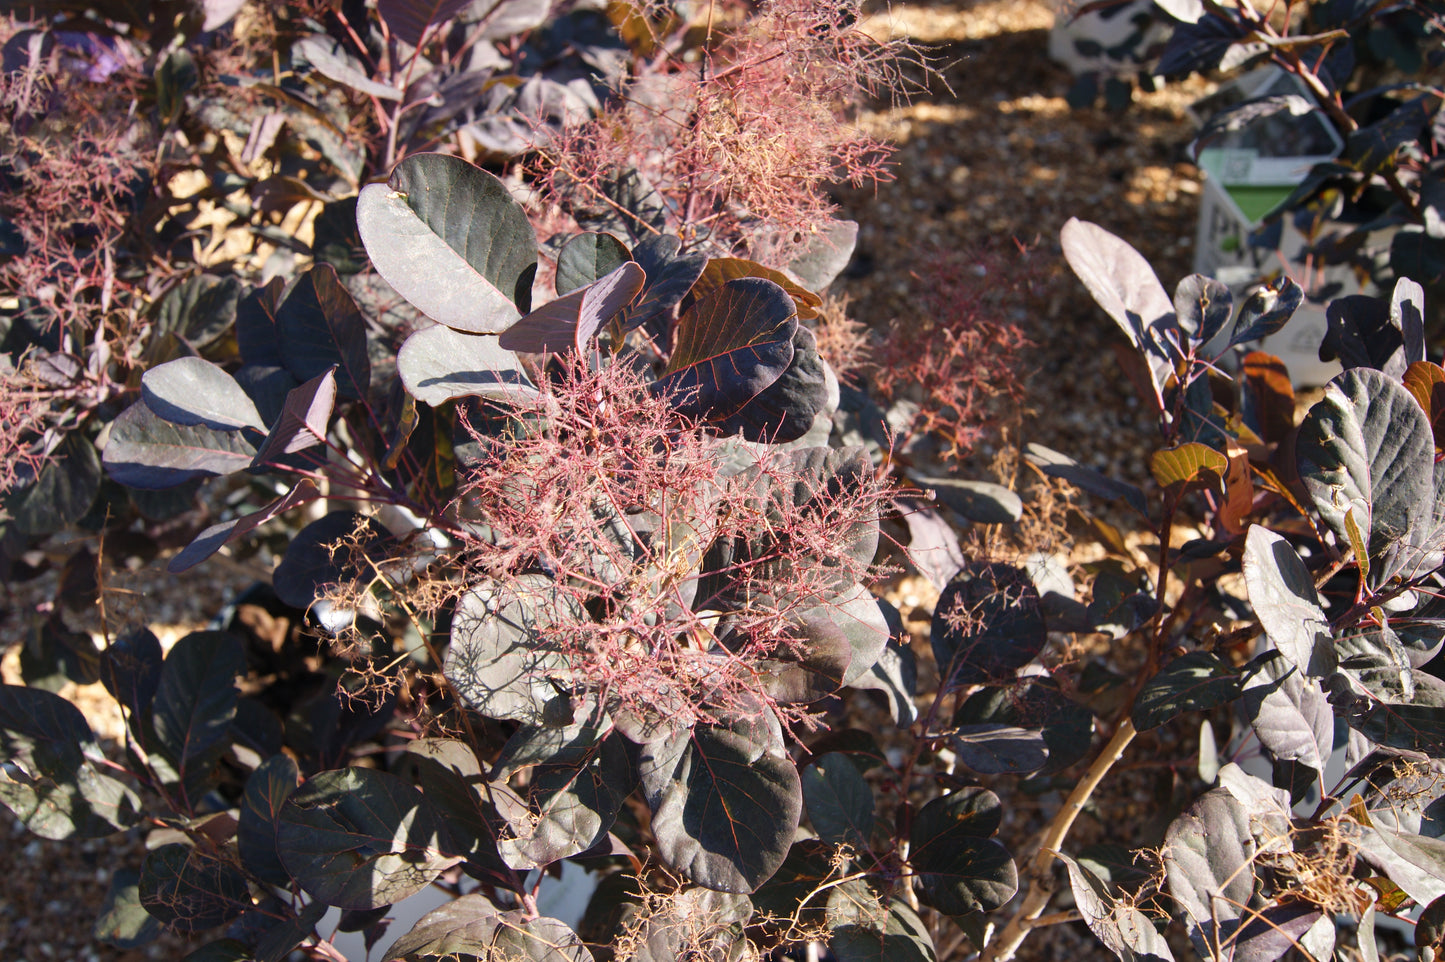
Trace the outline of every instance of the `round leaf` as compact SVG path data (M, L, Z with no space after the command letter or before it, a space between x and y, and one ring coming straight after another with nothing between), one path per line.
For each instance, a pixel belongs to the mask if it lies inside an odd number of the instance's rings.
M224 431L247 427L264 430L264 425L254 404L231 375L215 364L197 357L184 357L150 368L142 377L142 395L147 405L155 414L177 425L200 425Z
M950 690L971 684L1011 681L1017 671L1038 655L1046 639L1046 630L1037 591L1025 569L1001 563L971 563L947 586L936 605L931 628L931 642L944 682Z
M226 923L251 908L251 898L246 878L234 865L184 844L174 843L162 846L149 853L144 863L138 887L139 901L148 913L164 924L183 931L200 931Z
M570 698L550 679L567 677L566 663L560 651L547 643L547 634L559 622L575 623L585 616L575 598L559 590L543 575L522 575L509 582L487 582L472 589L458 601L444 668L447 679L467 705L494 719L512 719L536 726L571 717Z
M278 849L287 872L312 896L331 905L351 909L367 909L393 904L418 892L458 859L446 855L447 845L441 826L424 796L393 775L370 769L349 768L319 773L299 787L285 802L278 821Z
M849 757L840 753L829 753L819 758L802 771L801 786L808 813L816 831L824 841L850 845L856 851L866 851L870 844L874 814L874 799L872 790Z
M536 390L522 370L514 353L501 347L496 336L467 334L439 325L412 333L403 344L397 356L398 372L408 392L419 401L436 406L458 397L479 396L502 401L524 401L536 396Z
M471 333L501 333L529 309L532 280L536 270L536 240L527 217L499 179L459 158L435 153L408 156L396 166L387 185L373 184L363 189L358 199L357 220L362 240L378 273L418 309L444 325Z
M720 891L744 893L753 891L777 870L788 852L801 814L802 796L799 775L784 749L777 723L767 716L718 725L702 725L680 731L643 747L640 765L643 787L653 812L652 824L662 861L702 885Z
M632 260L632 256L625 245L611 234L596 232L586 232L570 238L563 246L558 256L555 286L558 294L567 294L610 273L624 262Z

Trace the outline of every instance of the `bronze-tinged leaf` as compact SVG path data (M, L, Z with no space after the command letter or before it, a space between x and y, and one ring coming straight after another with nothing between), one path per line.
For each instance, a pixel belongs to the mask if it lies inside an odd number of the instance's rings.
M1225 480L1227 498L1220 510L1220 521L1227 532L1236 535L1243 533L1246 527L1245 518L1252 509L1254 497L1253 479L1247 453L1244 448L1232 445L1227 450L1228 468Z
M738 258L714 258L709 260L702 274L694 284L683 306L684 310L693 302L701 299L730 280L746 277L760 277L771 281L782 287L795 302L799 319L805 321L818 319L821 298L816 294L803 288L784 274L749 260Z
M1244 383L1247 390L1247 421L1266 443L1281 443L1293 429L1295 400L1292 383L1284 363L1277 357L1265 352L1258 351L1247 354L1243 360Z
M1151 472L1160 485L1166 487L1222 478L1228 473L1229 460L1224 454L1202 443L1190 442L1171 449L1160 450L1151 457Z
M1445 447L1445 368L1428 361L1419 361L1409 365L1403 377L1403 384L1420 404L1429 419L1437 453Z

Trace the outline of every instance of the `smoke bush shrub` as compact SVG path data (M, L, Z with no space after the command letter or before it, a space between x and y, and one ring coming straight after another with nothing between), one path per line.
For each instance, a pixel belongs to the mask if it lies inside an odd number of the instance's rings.
M0 799L37 835L67 839L149 828L150 851L136 878L118 873L98 932L123 948L144 944L160 925L209 937L192 959L337 958L328 907L386 958L749 958L825 942L836 959L933 959L954 949L1009 959L1033 929L1075 919L1045 912L1066 871L1078 917L1117 956L1172 958L1171 925L1208 958L1333 954L1347 913L1367 947L1375 917L1413 912L1422 952L1438 944L1445 883L1437 841L1444 700L1432 665L1445 634L1438 595L1445 543L1437 366L1425 359L1421 289L1403 281L1388 300L1340 300L1329 345L1348 369L1295 428L1288 378L1275 358L1245 352L1234 380L1203 346L1222 333L1234 352L1283 326L1302 298L1290 281L1258 290L1237 307L1219 282L1190 276L1170 296L1134 249L1096 226L1071 221L1062 235L1067 260L1137 351L1139 387L1160 428L1149 478L1113 479L1035 445L1026 452L1039 473L1136 513L1150 538L1142 555L1099 523L1109 556L1079 574L1040 554L966 555L949 512L985 527L994 546L1026 512L1018 491L874 462L881 412L841 392L811 329L840 258L808 252L790 274L712 247L701 226L738 199L728 192L694 208L629 188L608 199L643 229L546 238L553 288L540 287L535 223L504 181L458 157L412 150L432 137L490 130L476 113L429 114L460 74L469 44L509 56L599 24L588 16L489 38L504 9L383 2L363 20L350 6L320 9L289 80L327 103L365 104L376 133L356 156L308 107L287 114L273 160L319 184L365 183L356 197L324 203L304 271L190 276L144 312L131 363L64 344L23 328L24 362L72 373L46 413L72 429L63 454L6 503L13 513L63 505L56 527L86 513L107 484L150 506L216 477L244 481L265 498L219 517L167 562L180 572L305 505L319 516L291 531L272 580L223 623L163 647L143 625L110 634L102 650L52 626L26 685L0 685ZM1125 850L1067 845L1076 818L1165 727L1200 735L1197 759L1164 759L1188 780L1159 799L1159 833L1119 824ZM873 586L881 537L907 525L906 559L940 588L923 667ZM163 125L193 123L205 90L178 79L207 33L137 23ZM107 755L78 708L46 687L59 674L103 683L124 714L125 750ZM577 931L541 911L544 880L570 862L589 871L595 889ZM849 729L838 703L878 691L894 732ZM1028 793L1063 796L1031 842L1004 818ZM385 931L393 906L430 888L450 899L406 932ZM1141 658L1133 679L1078 653L1102 639ZM265 95L291 104L307 94L279 86ZM937 490L926 506L905 478Z

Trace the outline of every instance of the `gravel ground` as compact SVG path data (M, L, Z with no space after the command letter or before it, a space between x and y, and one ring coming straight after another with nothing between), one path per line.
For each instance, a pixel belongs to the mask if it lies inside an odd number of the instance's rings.
M860 122L897 143L896 180L866 191L844 189L836 194L845 215L860 221L859 249L844 285L853 316L875 327L908 316L921 282L911 274L919 251L967 251L1014 240L1028 245L1041 279L1030 296L1009 308L1036 344L1021 434L1127 478L1140 478L1146 470L1138 403L1111 354L1118 336L1059 258L1058 230L1071 215L1094 221L1129 240L1151 260L1167 288L1189 271L1199 176L1181 155L1194 130L1184 108L1209 89L1202 81L1139 96L1126 114L1070 109L1063 98L1072 78L1044 57L1052 12L1041 0L900 4L863 22L871 34L909 37L929 52L941 73L906 105L874 107ZM93 941L89 931L113 870L138 868L145 850L140 833L82 844L46 842L28 835L0 808L0 961L180 959L185 951L173 937L139 951L123 952ZM112 585L130 613L179 635L212 617L228 597L257 577L256 568L215 559L178 582L154 571L114 573ZM1122 842L1150 818L1149 801L1166 781L1179 779L1168 759L1188 758L1188 746L1142 741L1132 755L1153 760L1124 770L1106 804ZM1107 959L1111 956L1077 923L1037 932L1024 945L1026 959ZM1034 797L1013 793L1006 830L1012 847L1023 844L1058 804L1057 793ZM926 620L935 593L917 578L896 583L892 596L921 633L914 646L927 661ZM0 610L0 649L17 641L35 605L24 598L54 596L54 583L41 580L10 601L9 618ZM105 712L103 692L81 689L62 692L79 701L101 735L118 734L117 719ZM1110 839L1106 825L1083 818L1071 844ZM986 444L960 466L964 475L981 476L995 448ZM0 666L6 682L16 681L14 647ZM960 958L951 935L940 940L940 959Z

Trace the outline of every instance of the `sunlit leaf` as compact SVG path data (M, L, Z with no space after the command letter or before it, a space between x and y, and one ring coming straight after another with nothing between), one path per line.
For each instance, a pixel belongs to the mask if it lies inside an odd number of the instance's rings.
M530 308L531 287L536 268L536 240L526 215L499 179L459 158L435 153L411 154L396 166L388 183L365 186L358 199L357 222L366 250L379 274L419 310L448 327L471 333L501 333Z

